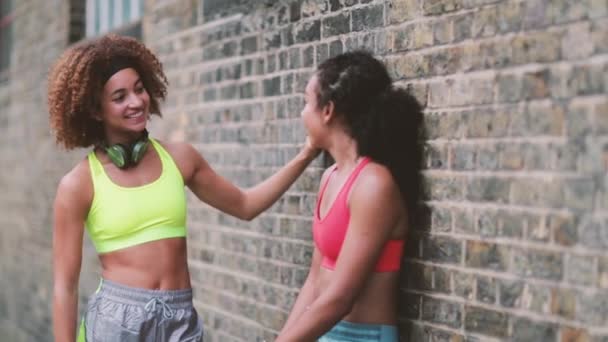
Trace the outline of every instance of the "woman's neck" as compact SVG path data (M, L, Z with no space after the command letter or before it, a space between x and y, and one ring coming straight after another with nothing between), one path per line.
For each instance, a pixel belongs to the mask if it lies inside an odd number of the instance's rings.
M105 134L105 141L107 145L121 144L125 144L127 145L132 143L142 138L145 133L145 131L141 132L123 132L111 134Z
M357 142L351 137L344 133L345 134L336 134L330 141L330 145L327 150L332 157L336 162L338 169L347 170L351 168L356 164L359 157L358 150Z

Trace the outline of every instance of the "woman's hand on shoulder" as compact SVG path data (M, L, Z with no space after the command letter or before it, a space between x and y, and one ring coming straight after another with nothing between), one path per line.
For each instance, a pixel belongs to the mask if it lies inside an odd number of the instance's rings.
M282 195L320 151L308 140L298 155L277 172L262 182L250 188L243 190L217 173L213 169L196 149L187 143L175 143L163 145L171 155L182 173L185 185L202 201L223 212L244 220L251 220L272 205Z

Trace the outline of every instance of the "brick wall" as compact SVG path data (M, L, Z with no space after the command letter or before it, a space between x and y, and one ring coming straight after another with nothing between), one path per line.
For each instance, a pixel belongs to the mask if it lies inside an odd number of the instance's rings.
M164 61L172 87L163 125L165 133L194 143L218 171L243 186L252 185L291 158L303 134L299 118L303 88L314 67L329 56L358 47L367 47L384 59L398 83L411 88L425 106L428 135L426 209L417 215L429 219L415 227L404 266L402 328L404 340L430 340L603 341L608 338L608 267L605 249L608 245L606 175L607 111L607 7L605 1L539 1L441 0L364 1L350 0L286 1L230 1L150 1L148 10L154 13L146 24L146 40ZM311 253L310 218L320 169L318 163L267 213L250 223L239 222L191 200L190 254L198 307L205 317L211 341L269 339L281 327L306 272Z
M51 63L67 46L70 30L68 1L38 1L14 0L13 45L8 79L0 85L0 291L0 341L12 342L51 341L52 259L52 203L59 178L66 172L83 156L84 151L69 153L57 149L49 132L48 113L46 106L46 76ZM94 288L96 266L93 252L87 242L83 266L86 270L81 277L84 297Z
M305 133L299 120L303 88L314 67L329 56L359 47L369 48L384 60L397 83L412 90L424 105L428 136L425 176L427 195L412 232L403 269L401 329L404 341L608 341L608 176L608 5L605 0L274 0L147 0L143 22L144 41L161 57L171 83L163 120L154 120L152 130L157 137L192 142L220 173L243 187L257 183L294 156ZM0 161L0 185L9 190L0 194L2 208L0 300L0 327L7 326L26 340L48 340L50 287L50 205L58 177L85 151L67 155L53 147L47 127L42 77L49 60L68 44L65 23L31 1L24 1L18 32L12 75L26 75L0 86ZM312 251L310 224L321 168L318 160L271 210L249 223L220 214L189 196L189 254L197 307L205 320L208 341L270 341L282 325L306 275ZM94 274L83 276L84 288L90 289ZM39 29L55 23L61 30Z

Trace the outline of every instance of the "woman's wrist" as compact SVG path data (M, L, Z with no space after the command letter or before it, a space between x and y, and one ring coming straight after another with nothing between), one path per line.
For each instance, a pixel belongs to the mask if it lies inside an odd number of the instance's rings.
M312 145L310 140L311 139L307 138L303 147L300 151L300 156L304 158L308 163L315 159L320 153L321 151L320 149Z
M317 150L306 147L304 147L300 152L299 154L301 158L305 160L308 164L309 163L316 158L316 156L320 153Z

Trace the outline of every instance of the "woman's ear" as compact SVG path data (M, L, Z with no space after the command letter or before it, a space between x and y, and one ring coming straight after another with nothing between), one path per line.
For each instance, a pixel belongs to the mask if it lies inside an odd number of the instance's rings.
M324 124L328 124L335 116L336 115L335 110L335 105L333 101L330 101L323 107L322 112L322 119Z

